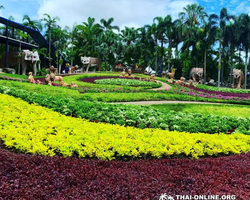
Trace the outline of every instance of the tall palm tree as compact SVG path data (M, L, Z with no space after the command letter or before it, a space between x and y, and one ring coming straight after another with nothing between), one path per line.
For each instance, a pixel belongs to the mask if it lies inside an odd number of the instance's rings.
M83 22L82 25L78 25L76 26L78 37L78 42L79 40L78 46L79 44L79 49L81 52L81 54L89 55L90 56L94 56L95 53L94 48L95 44L97 40L97 37L101 34L102 30L100 27L101 26L97 23L95 23L95 18L93 18L89 17L87 21L88 22Z
M189 50L190 46L194 46L196 43L196 41L195 34L200 27L201 26L205 23L205 20L207 16L207 14L202 6L195 4L190 4L192 5L188 5L182 9L184 9L184 11L179 13L179 16L181 23L179 23L179 26L182 26L182 34L184 41L182 49L183 51L186 50L186 54L189 55ZM188 75L188 69L185 69L183 70L187 70L187 77ZM188 68L191 66L184 66ZM191 62L186 62L189 63Z
M112 64L114 64L110 62L114 60L115 50L115 45L119 40L119 36L111 30L103 32L102 33L97 39L97 41L96 50L100 58L105 61L105 72L106 70L106 62L107 60L110 65Z
M158 37L159 33L158 30L157 25L158 24L154 23L151 25L146 25L144 26L148 29L147 36L149 40L149 42L153 43L154 44L155 52L155 71L157 75L158 71Z
M109 30L113 30L114 29L120 31L120 28L117 26L112 26L111 24L113 23L114 19L113 17L109 18L108 20L102 19L100 21L103 26L99 26L104 30L106 31Z
M24 15L22 21L23 21L23 25L30 27L41 32L43 28L42 24L40 20L31 20L29 16L28 15Z
M165 34L167 39L168 45L168 71L170 71L171 58L172 54L172 48L173 48L176 31L175 23L173 21L172 23L172 18L169 14L166 18L167 18L166 23L166 27Z
M250 47L250 17L246 14L242 13L244 14L239 15L238 19L239 21L239 28L241 33L240 35L240 39L239 39L242 43L243 46L245 50L245 83L245 88L246 90L247 80L247 74L248 58Z
M44 25L47 29L47 31L49 35L49 66L51 66L51 33L52 29L60 19L61 18L57 17L52 18L49 14L45 13L44 15L45 17L41 20L46 23Z
M173 26L172 21L171 15L168 15L164 18L160 17L156 17L155 16L154 21L157 20L158 24L157 23L158 34L158 38L161 44L161 52L160 69L160 74L162 71L162 66L163 62L164 50L163 44L167 42L169 42L169 48L170 46L169 52L171 52L171 48L172 32L171 30ZM167 32L168 34L168 39L166 36Z
M71 65L73 65L74 56L76 55L76 51L74 49L75 44L76 46L77 38L77 30L76 25L77 27L76 23L74 23L72 28L71 28L67 26L65 28L68 40L67 43L67 48L69 56L69 57L71 60Z
M214 43L216 39L217 27L218 29L217 24L218 16L213 14L210 14L208 18L208 22L204 24L203 28L200 30L204 30L199 33L203 34L201 36L201 49L205 50L204 51L204 83L206 83L206 77L207 59L207 51L212 48L211 47Z
M128 65L133 64L134 64L134 61L132 59L134 58L136 43L139 38L139 35L138 30L132 27L132 28L125 27L125 29L121 30L121 33L119 34L124 45L124 58Z
M239 24L236 19L234 22L229 21L229 25L226 26L225 39L225 46L228 47L229 50L227 52L229 58L228 62L230 67L230 87L232 83L232 72L233 58L235 54L236 45L239 43L240 34L239 33Z
M233 16L229 15L226 8L222 8L220 12L219 21L219 27L218 32L219 48L219 58L218 75L218 87L220 87L220 82L222 81L223 83L223 76L224 64L223 60L224 58L225 40L225 35L227 23L228 23L230 19L233 19Z

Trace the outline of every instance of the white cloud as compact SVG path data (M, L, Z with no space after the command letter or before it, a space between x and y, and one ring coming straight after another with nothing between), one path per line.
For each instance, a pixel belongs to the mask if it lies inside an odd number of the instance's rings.
M124 25L125 26L138 28L146 24L152 24L154 17L159 16L164 17L169 14L170 14L174 20L178 17L178 13L182 11L184 7L188 4L197 3L196 0L179 0L175 1L171 0L118 0L75 0L42 0L41 5L38 11L39 18L44 18L43 14L46 13L53 17L59 16L60 20L58 24L63 27L67 25L71 27L74 22L81 23L86 22L88 17L94 17L98 23L103 18L107 20L111 17L115 18L114 19L113 25L117 25L124 29Z

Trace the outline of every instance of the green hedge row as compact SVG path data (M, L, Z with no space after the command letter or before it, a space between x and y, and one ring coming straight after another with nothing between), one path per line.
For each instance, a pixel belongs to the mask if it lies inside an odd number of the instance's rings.
M95 102L81 101L77 101L71 98L57 98L53 96L49 96L44 94L33 93L22 89L18 89L4 86L0 86L0 92L6 94L16 97L18 97L30 103L36 103L42 106L53 109L53 110L66 115L88 119L97 122L106 122L112 124L117 124L127 126L132 126L140 128L157 128L171 130L184 131L194 133L202 132L207 133L216 133L220 132L224 133L231 132L235 130L245 134L250 134L250 118L230 117L221 117L214 115L204 115L196 113L191 114L187 114L176 112L163 113L151 107L147 106L126 105L120 104L110 104Z

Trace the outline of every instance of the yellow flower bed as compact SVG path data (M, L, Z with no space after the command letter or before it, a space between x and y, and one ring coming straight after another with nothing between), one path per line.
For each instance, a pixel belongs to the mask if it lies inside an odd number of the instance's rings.
M91 157L110 160L117 158L144 158L153 157L158 158L172 156L185 156L195 158L203 156L211 156L221 154L236 154L245 153L250 151L250 136L244 135L239 133L231 135L217 134L212 135L201 133L193 134L175 131L171 132L158 129L139 129L107 124L89 122L83 119L67 117L43 107L35 105L31 105L19 99L6 95L0 94L0 139L3 140L7 147L14 147L20 151L33 154L54 156L56 154L68 157L74 155L81 157Z

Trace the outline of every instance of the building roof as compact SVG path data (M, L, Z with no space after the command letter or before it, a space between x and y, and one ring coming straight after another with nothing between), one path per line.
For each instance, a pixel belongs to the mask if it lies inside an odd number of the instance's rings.
M43 36L39 31L29 27L23 25L10 20L2 17L0 17L0 23L3 24L7 25L14 28L21 30L29 34L36 43L37 43L39 48L43 48L43 47L48 49L49 47L49 43ZM57 49L56 48L52 43L51 46L51 56L55 61L56 59L55 53ZM1 39L0 37L0 42L7 39L14 43L13 39L9 37L2 37ZM62 55L61 56L65 63L67 62ZM30 49L31 48L34 48L34 45L30 45ZM28 47L29 45L30 44L25 43L27 44L23 44Z

